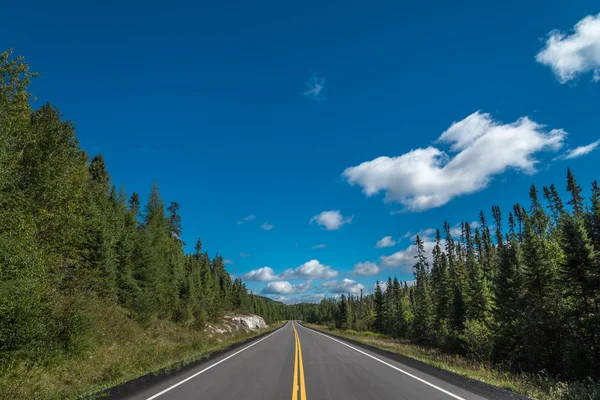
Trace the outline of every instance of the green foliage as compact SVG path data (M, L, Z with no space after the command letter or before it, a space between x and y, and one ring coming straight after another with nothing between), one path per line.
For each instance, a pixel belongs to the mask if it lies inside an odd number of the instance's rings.
M360 332L370 331L468 357L477 362L494 364L503 369L536 374L542 372L565 379L600 378L600 190L596 181L592 185L590 205L584 203L582 191L570 169L567 175L570 211L564 206L555 185L543 188L549 214L545 210L534 185L529 190L530 206L528 211L516 203L508 215L508 232L504 233L501 209L497 206L492 207L494 238L483 213L478 214L481 225L473 232L469 223L463 223L460 238L454 237L450 224L444 223L445 240L437 231L431 257L431 270L420 236L415 241L416 254L414 268L415 286L400 285L397 279L388 278L385 292L377 282L374 294L345 297L341 300L325 299L318 305L302 305L302 318L309 322L325 324L335 321L338 328Z
M484 321L478 320L467 320L464 329L459 336L464 344L467 354L475 360L478 361L485 361L490 359L493 346L492 333Z
M73 123L63 119L58 109L48 103L35 110L29 105L33 97L28 91L30 80L36 76L21 57L13 58L11 51L0 53L0 367L3 374L10 365L48 362L56 357L73 356L85 347L85 338L95 327L88 308L90 302L100 301L109 306L119 305L127 308L133 318L147 326L165 321L201 330L207 321L228 312L257 313L271 323L283 319L286 310L283 304L250 294L240 279L233 282L218 254L211 260L207 252L201 253L200 239L193 254L185 254L185 244L181 241L182 225L178 204L172 201L166 209L157 184L152 187L146 207L142 209L139 195L133 192L128 203L124 188L118 191L112 184L102 154L91 158L79 147Z

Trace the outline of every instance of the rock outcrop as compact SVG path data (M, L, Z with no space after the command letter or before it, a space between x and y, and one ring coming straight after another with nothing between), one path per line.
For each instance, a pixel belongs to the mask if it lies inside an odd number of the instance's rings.
M267 328L269 328L262 317L255 315L225 315L219 322L207 325L206 330L210 337L217 336L225 337L234 336L236 332L243 331L247 332ZM216 340L221 341L221 337Z
M231 318L232 323L238 328L236 329L253 330L267 328L268 326L262 317L254 315L248 315L246 316L235 316Z

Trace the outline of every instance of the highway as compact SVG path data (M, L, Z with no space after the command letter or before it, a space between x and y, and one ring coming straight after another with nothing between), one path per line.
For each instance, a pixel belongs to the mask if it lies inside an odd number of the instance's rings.
M477 385L464 380L444 379L444 374L433 373L429 374L361 347L343 341L302 326L296 322L288 322L284 327L268 335L228 352L188 370L173 375L119 398L134 400L242 399L261 400L279 399L294 400L339 399L397 399L408 400L421 399L425 400L446 399L467 400L509 398L503 393L487 392Z

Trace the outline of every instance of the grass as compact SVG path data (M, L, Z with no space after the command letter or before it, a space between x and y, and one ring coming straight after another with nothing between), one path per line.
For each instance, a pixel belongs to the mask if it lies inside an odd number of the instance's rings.
M519 393L529 398L543 400L593 400L600 399L600 383L592 380L580 382L564 382L556 380L542 374L537 375L512 373L495 368L490 364L475 362L467 358L455 355L447 354L435 349L414 345L405 340L396 339L372 332L359 332L352 330L341 331L336 329L331 329L323 325L304 324L308 327L342 337L418 360L445 370L451 371L460 375Z
M174 364L181 366L206 357L213 352L223 349L233 344L267 331L276 329L282 324L273 324L270 328L248 333L240 332L217 334L209 334L191 326L184 326L166 321L156 320L144 326L138 323L126 309L97 302L91 305L91 315L90 328L83 340L84 345L77 354L65 355L58 355L44 362L30 363L22 362L3 367L0 371L0 399L75 399L90 396L103 390L152 372L172 368Z

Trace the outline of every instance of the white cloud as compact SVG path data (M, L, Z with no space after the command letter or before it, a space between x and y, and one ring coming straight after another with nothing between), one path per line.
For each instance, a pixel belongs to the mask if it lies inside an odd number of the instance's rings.
M336 277L338 274L338 272L334 270L329 266L322 265L318 260L311 260L294 269L289 269L283 272L282 277L286 279L330 279Z
M330 211L324 211L312 217L309 222L312 223L316 222L319 225L323 226L327 230L336 230L345 224L349 224L353 221L353 216L349 217L343 217L339 210L332 210Z
M245 274L242 278L247 281L270 281L279 279L278 275L274 274L274 270L267 266L254 270L252 270Z
M266 230L271 230L274 226L274 225L267 223L269 222L264 222L260 227L261 229Z
M566 34L556 30L549 33L545 46L536 56L536 60L540 63L550 67L561 83L567 83L583 73L593 72L593 81L597 82L600 78L600 14L594 16L590 15L585 17L576 24L570 34Z
M356 264L355 264L352 272L351 273L355 275L366 276L371 276L375 275L380 272L380 268L376 263L370 262L360 262Z
M234 261L230 259L224 259L223 262L224 265L229 265L234 264Z
M242 225L247 222L251 222L252 221L256 218L255 217L254 215L249 215L239 221L237 221L237 224Z
M379 263L380 267L394 268L397 267L404 267L406 272L413 272L412 268L416 261L415 257L417 254L417 249L415 245L411 244L405 249L388 256L383 256L379 258ZM431 265L431 254L436 242L432 238L424 237L422 238L425 252Z
M385 292L387 289L387 280L382 280L384 281L379 281L379 285L382 292ZM371 288L370 291L374 292L376 290L377 282L378 281L376 281Z
M346 169L341 175L352 185L359 185L368 197L383 191L387 202L400 202L407 210L420 211L441 206L455 197L480 191L487 187L494 176L501 174L511 168L529 174L535 173L537 161L533 155L544 150L557 150L561 148L566 134L563 130L557 129L546 131L543 126L524 116L513 123L503 124L493 120L490 114L482 113L478 111L461 121L455 123L438 138L437 142L451 144L451 152L458 152L451 156L436 147L419 148L396 157L383 156Z
M337 293L344 294L342 293L359 294L362 288L363 290L365 286L353 280L345 278L341 281L331 281L322 283L322 286L332 293Z
M321 293L317 293L313 294L291 295L293 296L285 295L267 295L273 300L282 302L286 304L297 304L302 302L311 303L319 303L324 297L325 299L325 294Z
M267 294L289 294L304 293L309 290L311 285L311 281L310 280L300 284L294 285L286 281L278 281L270 282L263 288L262 293Z
M306 83L306 89L303 93L304 96L312 100L321 101L326 99L322 93L325 85L325 78L319 78L313 75Z
M574 149L569 150L565 154L560 157L562 159L572 159L580 157L589 153L596 149L600 144L600 140L599 140L584 146L580 146Z
M386 236L376 242L376 248L392 247L397 244L395 243L397 242L392 239L392 236Z
M246 258L250 257L250 255L243 252L242 251L239 255L240 258Z
M314 249L320 249L325 248L328 246L325 244L319 244L312 247Z

